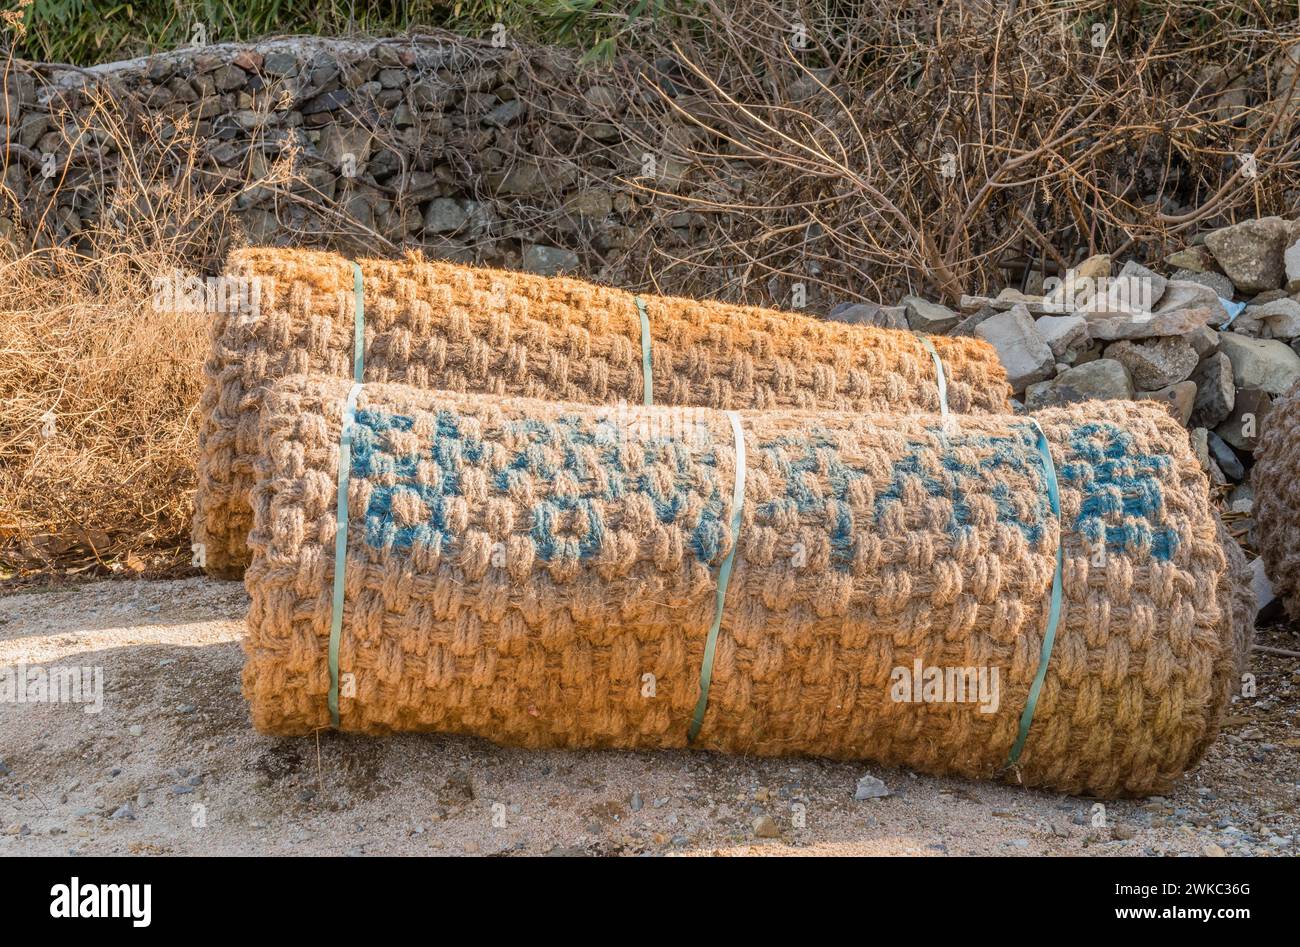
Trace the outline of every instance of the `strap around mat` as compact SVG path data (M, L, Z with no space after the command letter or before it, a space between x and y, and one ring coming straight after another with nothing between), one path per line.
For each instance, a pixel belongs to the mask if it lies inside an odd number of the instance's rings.
M653 405L653 385L651 355L651 342L649 321L645 301L638 295L633 297L639 313L641 332L642 362L643 372L643 403L647 406Z
M348 495L353 429L355 422L357 398L363 386L359 381L353 384L348 394L341 428L337 493L335 557L328 660L330 683L328 702L332 726L337 728L339 724L339 653L344 606L344 587L348 534Z
M1026 741L1032 724L1035 710L1046 675L1055 640L1062 602L1063 540L1063 526L1058 531L1058 542L1048 621L1041 647L1038 668L1030 687L1025 707L1020 719L1018 736L1011 749L1006 766L1011 767L1017 763ZM1060 520L1059 489L1054 465L1045 433L1037 421L1031 418L1030 421L1037 433L1037 445L1042 458L1047 484L1048 496L1053 514Z
M706 638L700 676L700 694L688 732L688 742L693 742L702 726L707 707L717 641L724 612L725 598L738 546L742 518L745 482L745 442L739 414L728 410L727 415L731 424L735 446L735 461L736 469L733 492L731 524L732 546L722 563L719 571L714 621Z
M359 264L352 262L354 277L354 298L355 302L354 317L354 336L353 373L354 381L359 383L363 380L364 358L364 304L363 275Z
M941 422L943 431L949 430L950 416L947 395L946 375L942 361L930 338L924 335L918 337L933 359L936 368L938 397L940 405Z

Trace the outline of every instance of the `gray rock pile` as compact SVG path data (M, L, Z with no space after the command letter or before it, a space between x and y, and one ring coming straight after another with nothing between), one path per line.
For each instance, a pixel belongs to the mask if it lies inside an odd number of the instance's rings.
M1300 378L1300 221L1271 217L1243 222L1207 233L1196 245L1170 255L1156 271L1131 260L1118 269L1108 255L1090 257L1058 280L1047 280L1036 295L1008 289L993 297L962 297L958 311L908 295L895 307L874 307L868 320L881 325L901 325L919 332L969 335L984 339L997 349L1017 398L1027 410L1088 399L1149 399L1161 401L1189 429L1203 465L1217 483L1240 482L1247 477L1258 435L1275 398Z

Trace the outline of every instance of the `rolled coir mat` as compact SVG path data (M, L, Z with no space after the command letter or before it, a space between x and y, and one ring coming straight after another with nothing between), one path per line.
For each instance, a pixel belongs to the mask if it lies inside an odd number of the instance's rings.
M1042 411L1039 415L909 416L806 410L743 411L605 406L482 396L298 375L279 382L266 397L259 431L244 685L255 727L268 733L440 731L528 747L695 747L734 753L823 755L1105 795L1158 792L1197 761L1214 737L1235 680L1241 631L1233 617L1232 581L1202 473L1182 427L1152 402L1100 402Z
M1300 619L1300 381L1283 395L1276 399L1262 424L1251 479L1254 496L1254 517L1253 538L1263 560L1267 577L1290 619Z
M418 259L351 261L330 253L276 249L235 251L227 262L227 285L213 322L213 339L201 402L194 543L197 563L216 576L237 577L246 565L257 420L266 386L286 374L312 372L372 382L402 382L425 388L552 398L593 404L626 402L740 408L799 408L915 412L941 410L941 389L952 412L1006 411L1010 392L996 352L983 341L965 338L921 338L906 332L829 322L799 314L704 301L633 294L580 281Z

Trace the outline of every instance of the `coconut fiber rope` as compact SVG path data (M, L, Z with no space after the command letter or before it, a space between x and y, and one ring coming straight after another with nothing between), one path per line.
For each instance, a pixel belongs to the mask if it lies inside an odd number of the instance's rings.
M966 416L946 433L938 413L908 417L808 410L750 411L586 405L367 384L357 392L348 470L345 563L339 619L339 729L358 732L439 731L534 747L673 747L877 760L929 772L989 777L1008 771L1035 685L1038 696L1012 773L1027 785L1109 794L1159 792L1205 752L1232 691L1241 638L1234 617L1235 589L1201 471L1182 428L1158 404L1107 402L1042 411L1035 422L1015 415ZM341 436L351 383L313 375L284 379L268 395L260 423L244 686L256 727L270 733L303 733L331 724L329 667ZM693 741L710 630L717 623L707 701ZM733 565L719 612L720 574L729 556ZM1045 645L1059 581L1055 642Z
M713 624L706 639L700 678L700 694L688 734L688 742L693 741L701 728L706 710L717 638L720 629L739 531L744 492L744 436L737 413L731 410L727 414L731 424L738 458L731 520L732 548L719 567L716 611ZM364 277L359 265L353 262L355 307L354 314L354 382L348 396L342 429L337 494L337 523L344 527L348 521L347 491L356 399L362 386L364 350ZM339 682L338 655L342 629L347 538L347 528L339 528L336 535L330 639L328 649L330 684L328 699L332 726L339 726ZM651 342L646 305L639 295L634 298L640 317L645 406L653 405ZM926 336L917 336L932 357L935 366L937 391L944 432L949 429L950 419L943 363L932 342ZM1021 733L1012 749L1009 765L1014 765L1027 735L1042 678L1041 673L1030 690L1030 699L1021 722ZM1058 569L1053 588L1054 604L1044 645L1044 667L1049 654L1059 607L1059 557ZM1055 510L1055 472L1050 478L1053 505ZM1043 447L1044 458L1050 466L1051 458Z
M1009 390L995 351L979 339L937 337L920 341L911 333L824 321L803 315L728 304L628 293L567 278L552 278L417 259L350 261L334 254L276 249L235 251L226 264L229 278L257 282L248 306L216 314L201 400L194 542L201 545L207 570L235 577L245 568L258 418L265 389L276 379L295 373L320 373L343 379L355 377L356 360L363 359L363 382L403 382L417 387L546 398L593 404L639 403L737 409L801 408L852 411L939 412L937 365L943 365L947 401L954 413L1005 412Z
M1300 381L1275 400L1271 410L1262 423L1252 476L1255 500L1253 540L1264 561L1267 576L1290 618L1300 621Z

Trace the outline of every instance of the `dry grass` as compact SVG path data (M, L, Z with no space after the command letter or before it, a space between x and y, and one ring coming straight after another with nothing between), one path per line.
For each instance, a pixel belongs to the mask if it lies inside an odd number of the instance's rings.
M99 174L86 178L95 219L74 248L55 243L49 219L15 223L13 236L0 247L0 306L7 328L0 342L0 578L35 571L165 571L188 563L199 374L208 343L207 313L155 305L157 283L214 271L229 246L241 239L230 214L240 192L206 189L201 143L188 123L134 115L101 92L79 123L71 111L64 115L70 155L81 138L93 132L105 161ZM293 156L288 155L257 183L263 186L282 184L292 172ZM16 196L2 192L16 209Z
M618 88L615 108L589 109L593 122L616 122L626 137L605 145L584 130L551 136L549 159L581 167L590 185L636 192L649 220L638 223L625 278L674 292L788 306L796 282L824 302L862 297L890 303L907 291L955 301L962 293L991 293L1032 273L1059 274L1092 252L1155 258L1182 247L1196 230L1248 217L1293 213L1300 190L1300 24L1295 3L1180 0L1164 4L1114 4L1091 0L1026 0L1019 2L844 4L834 0L701 0L674 23L641 28L612 76L598 81ZM573 100L542 85L530 102L534 116L564 121ZM655 156L662 170L648 174L636 168L641 155ZM672 226L690 228L690 239L677 239Z
M0 274L9 329L0 348L0 395L5 401L0 430L0 563L13 568L48 567L53 561L72 568L122 559L132 568L143 568L150 548L172 560L187 522L195 442L194 410L206 337L201 313L157 312L150 304L148 258L137 254L83 256L71 251L33 252L3 264ZM165 251L154 256L160 268L167 263Z

